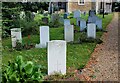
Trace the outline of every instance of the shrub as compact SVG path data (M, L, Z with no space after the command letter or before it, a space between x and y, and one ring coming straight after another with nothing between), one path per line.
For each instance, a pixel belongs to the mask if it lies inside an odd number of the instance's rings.
M39 33L39 29L37 23L34 21L29 21L29 22L25 19L21 19L20 21L20 25L22 29L22 33L25 37L26 36L30 34L34 34L33 35L37 33L38 35Z
M37 66L30 61L24 62L22 56L17 56L15 62L9 62L8 66L6 66L4 70L2 75L2 79L3 83L15 83L20 82L21 83L31 81L41 81L43 78L43 76L41 72L41 66Z
M34 16L30 11L26 11L25 14L25 18L19 20L20 26L22 29L22 34L25 36L32 34L35 35L33 34L39 33L39 30L37 22L34 20Z
M21 51L23 48L22 43L20 43L17 39L16 44L15 50L16 48L16 50Z
M35 47L32 43L22 43L18 41L16 41L16 45L15 50L20 51L23 49L24 50L28 50Z
M2 38L5 38L10 36L10 35L5 29L3 30L2 31Z
M52 13L51 19L49 23L49 26L52 27L57 27L62 25L59 20L60 18L59 14L54 13L53 15Z
M34 45L30 43L31 44L28 43L23 45L23 49L28 50L35 47Z

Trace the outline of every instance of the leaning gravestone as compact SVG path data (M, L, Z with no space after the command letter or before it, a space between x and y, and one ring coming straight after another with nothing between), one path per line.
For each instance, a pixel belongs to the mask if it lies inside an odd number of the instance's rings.
M81 20L80 23L80 31L84 31L84 30L86 27L86 21L85 20Z
M40 26L40 48L46 48L47 44L49 40L49 26Z
M74 10L74 18L82 17L81 16L80 10L76 10L75 12Z
M65 41L69 42L74 41L74 26L72 25L65 25L64 28L64 35Z
M102 19L97 19L96 21L96 25L101 31L102 27Z
M68 19L64 19L64 25L70 25L70 20Z
M49 41L48 44L48 75L52 75L56 73L59 73L66 74L66 41L60 40L52 40L54 41Z
M94 23L90 23L88 24L87 25L87 37L90 38L96 38L96 25Z
M22 39L21 28L13 28L12 30L11 28L11 33L12 43L12 47L16 47L16 43L17 41L21 43L22 43Z

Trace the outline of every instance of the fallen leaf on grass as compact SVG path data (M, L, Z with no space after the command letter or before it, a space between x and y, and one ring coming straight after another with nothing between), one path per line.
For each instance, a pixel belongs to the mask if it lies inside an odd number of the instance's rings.
M86 81L90 81L90 77L88 76L83 75Z

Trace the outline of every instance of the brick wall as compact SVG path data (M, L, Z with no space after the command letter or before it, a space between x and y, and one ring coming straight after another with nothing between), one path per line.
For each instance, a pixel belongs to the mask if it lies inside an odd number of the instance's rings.
M78 2L68 2L68 12L71 12L77 10L83 11L87 11L91 10L92 6L92 3L90 2L85 2L85 4L83 5L79 5Z

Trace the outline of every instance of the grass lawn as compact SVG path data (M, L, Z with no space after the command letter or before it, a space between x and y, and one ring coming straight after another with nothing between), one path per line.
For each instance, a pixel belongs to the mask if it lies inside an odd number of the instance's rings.
M8 61L14 61L15 57L20 55L24 57L24 60L29 61L29 60L46 67L45 73L47 73L47 48L33 48L29 50L25 50L19 51L11 50L11 38L5 38L7 39L3 39L2 42L3 47L2 52L2 62L3 64L7 64ZM96 43L90 43L74 44L68 43L67 46L67 70L69 67L78 69L84 67L87 62L89 59L92 52L93 52L96 45ZM53 40L63 40L64 38L64 25L63 27L55 28L50 28L50 39ZM105 15L105 16L104 20L102 17L102 15L97 15L101 18L103 19L103 25L103 29L107 28L106 27L110 22L112 18L113 14L108 14L110 15ZM39 35L31 35L30 42L34 44L39 43ZM78 38L81 37L82 33L80 32L76 32L75 35L75 41L78 41ZM28 37L23 37L23 43L25 43L29 42ZM100 38L103 33L104 32L97 32L97 37ZM70 18L71 22L72 23L76 24L76 20L74 18ZM88 15L84 16L81 16L87 20ZM76 29L79 30L79 27L75 26Z

